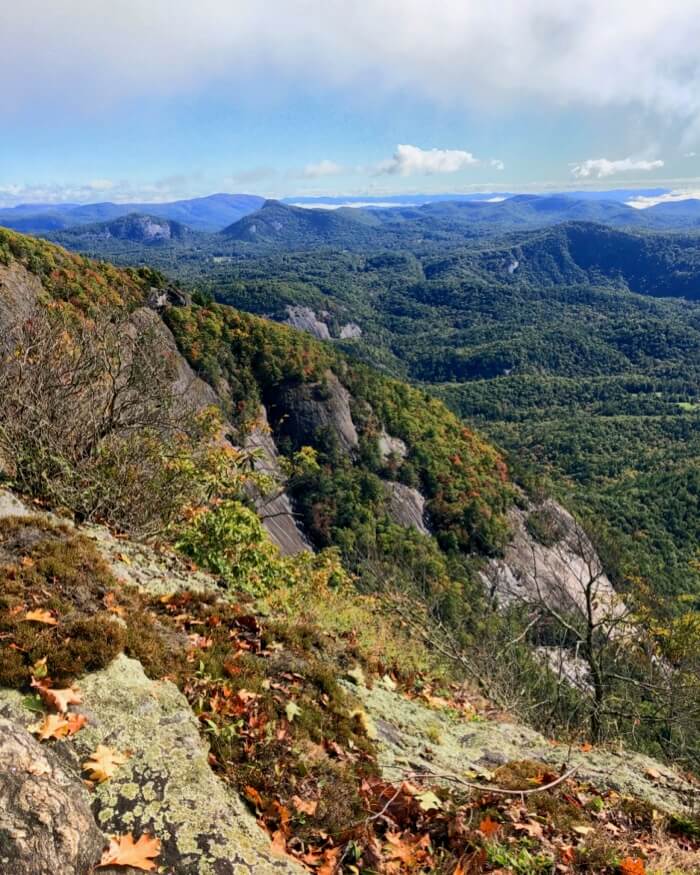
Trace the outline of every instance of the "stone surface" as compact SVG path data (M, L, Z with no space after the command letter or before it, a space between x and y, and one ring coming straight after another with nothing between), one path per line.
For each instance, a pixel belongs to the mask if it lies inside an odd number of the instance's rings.
M298 445L310 443L319 432L328 431L336 438L341 449L349 453L355 450L360 442L352 416L350 405L351 395L331 370L324 374L324 383L293 385L283 388L279 394L278 412L284 419L282 425L284 432L289 433Z
M242 801L213 774L207 760L208 751L199 734L199 726L185 698L170 681L149 681L139 662L120 655L107 669L84 676L78 681L83 700L79 710L88 717L88 725L69 741L82 762L100 743L132 755L111 779L95 787L92 806L97 825L107 834L130 832L155 834L162 842L161 864L173 875L291 875L301 871L292 861L273 855L268 836L260 829ZM13 691L0 691L0 712L9 713L15 721L31 722L31 715L23 708L21 695Z
M389 501L388 514L395 523L407 527L412 527L424 534L430 534L424 520L425 498L418 490L397 482L384 482Z
M340 329L339 336L340 339L359 339L362 335L362 330L360 326L352 322L344 324Z
M387 779L397 780L409 772L431 772L437 776L447 773L463 779L488 783L488 774L504 763L526 759L538 760L558 771L565 763L567 768L578 766L577 778L603 789L608 788L646 801L659 810L671 813L688 812L695 797L690 785L672 769L646 756L628 751L597 748L585 753L564 744L554 745L539 733L525 726L477 718L473 720L455 718L451 713L430 708L376 685L372 688L352 686L353 694L360 699L377 729L380 765ZM437 784L446 780L436 777Z
M0 871L9 875L86 875L99 860L105 841L91 813L89 796L78 773L70 774L63 766L49 745L40 745L23 727L6 719L0 719Z
M286 492L278 491L269 496L256 496L256 507L262 519L265 529L284 555L293 555L311 548L295 520L292 504ZM284 478L279 464L278 451L268 421L266 408L261 404L257 425L248 434L244 445L246 449L254 449L259 451L259 457L255 463L256 469L270 476L273 481L283 484Z
M318 319L315 313L311 308L303 306L286 306L287 318L286 323L300 330L303 330L320 340L330 340L331 336L327 325Z
M601 562L589 540L569 513L554 501L548 500L539 505L524 508L512 507L508 514L512 536L502 558L490 560L481 574L485 583L504 605L517 600L531 602L541 599L554 607L570 610L573 606L582 609L585 602L584 591L593 574L597 577L595 585L599 616L612 611L617 597L611 583L603 571ZM542 544L528 529L528 518L535 513L546 516L552 537Z
M378 448L382 461L386 461L393 455L400 459L404 459L408 452L405 442L399 438L394 437L388 434L383 428L378 437Z

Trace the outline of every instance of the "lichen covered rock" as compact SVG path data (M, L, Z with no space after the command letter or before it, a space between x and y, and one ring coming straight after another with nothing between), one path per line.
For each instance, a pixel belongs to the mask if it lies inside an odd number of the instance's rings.
M671 768L641 754L620 750L597 748L587 751L553 743L537 732L525 726L492 720L456 718L448 711L433 709L377 685L372 689L353 687L354 694L359 697L376 727L380 765L386 778L393 781L414 772L435 774L435 782L455 786L444 775L485 783L493 771L507 763L528 759L540 761L557 770L566 764L566 768L578 766L577 779L590 782L600 789L610 789L646 802L658 810L673 814L688 812L695 795L693 788Z
M139 662L120 655L107 669L84 676L79 683L83 701L79 710L88 717L88 725L70 741L82 762L101 744L132 755L112 778L96 786L91 804L97 825L107 834L126 833L155 835L163 842L160 862L174 875L268 875L288 875L300 871L291 861L273 855L269 840L239 798L218 779L208 764L208 750L201 738L197 722L185 698L171 682L148 680ZM16 719L31 719L18 692L0 691L0 712L9 710Z
M105 841L91 813L89 796L78 774L72 774L64 768L50 747L40 744L21 726L6 719L0 719L0 872L20 875L86 875L99 860Z

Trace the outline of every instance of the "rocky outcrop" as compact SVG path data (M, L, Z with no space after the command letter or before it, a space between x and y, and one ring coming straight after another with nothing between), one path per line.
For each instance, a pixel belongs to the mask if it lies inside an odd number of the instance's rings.
M494 720L457 718L449 711L430 708L377 684L373 689L353 685L353 693L360 698L376 729L379 748L379 762L385 777L392 781L399 781L409 773L429 773L437 783L451 784L449 776L488 782L491 772L501 765L525 759L534 759L551 766L553 770L578 766L577 778L594 784L597 788L608 789L645 801L660 811L677 814L690 811L696 791L685 779L669 767L641 754L626 751L597 748L587 751L555 744L537 732L524 726Z
M314 443L317 437L325 431L336 439L341 450L350 453L357 448L359 441L358 434L352 417L350 405L351 395L331 370L324 373L324 382L294 385L281 389L276 406L282 432L291 436L297 445Z
M340 339L359 339L362 335L362 330L360 326L353 322L345 323L340 329L339 336Z
M18 262L13 262L8 266L0 264L0 345L3 337L7 335L11 327L22 322L31 316L40 298L44 293L40 280L36 275L31 273L22 265Z
M319 320L315 313L311 308L303 306L287 306L286 310L287 314L286 324L287 324L297 329L305 331L320 340L330 340L331 336L328 326L323 322Z
M189 364L179 351L173 335L155 310L143 306L133 313L130 320L134 331L141 334L150 333L159 355L169 363L173 373L172 390L178 401L186 407L195 411L220 403L219 399L212 387L194 373Z
M272 481L281 486L268 496L255 496L256 506L267 532L280 549L283 555L292 555L311 548L295 520L291 499L281 488L284 482L284 476L279 464L278 451L271 432L265 407L261 405L256 426L247 434L244 447L258 451L258 457L255 462L256 468L270 477Z
M399 525L413 528L422 533L428 535L429 531L424 521L425 503L425 497L417 490L397 482L385 482L385 487L388 497L388 512L391 519Z
M586 585L595 578L596 611L599 616L613 609L617 597L592 544L570 513L554 501L548 500L538 505L528 504L525 508L514 507L509 511L508 518L512 535L502 558L490 560L482 573L483 580L491 592L501 603L506 604L516 601L534 602L543 601L554 607L567 610L584 607Z
M39 744L22 726L7 719L0 719L0 871L14 875L86 875L100 859L105 840L91 813L89 796L79 774L67 771L51 748Z
M79 682L83 701L79 710L88 717L88 724L67 743L80 763L100 744L131 753L127 761L110 780L96 786L92 798L92 811L99 828L106 833L154 834L163 843L159 862L175 875L291 875L300 871L290 860L274 857L268 840L240 799L212 773L196 720L185 698L171 682L148 680L140 663L121 655L104 670L84 676ZM13 720L13 725L30 723L31 715L22 705L22 693L0 690L0 711ZM81 869L36 869L37 875L58 872L80 873ZM94 823L84 826L85 837L100 835ZM34 869L7 870L33 874Z
M399 459L403 459L407 456L408 450L404 441L399 438L393 437L387 433L383 428L378 437L378 447L381 459L385 463L392 455Z

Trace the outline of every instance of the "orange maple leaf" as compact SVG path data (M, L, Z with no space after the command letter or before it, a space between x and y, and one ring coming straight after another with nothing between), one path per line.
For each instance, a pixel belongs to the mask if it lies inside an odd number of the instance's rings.
M478 828L480 832L488 838L489 838L496 834L500 828L500 824L492 820L490 816L487 815L480 823Z
M161 842L156 838L145 834L135 841L131 832L122 835L112 836L110 840L109 848L104 852L97 868L112 866L129 866L146 871L152 871L156 869L156 865L154 861L161 852Z
M644 861L639 858L626 857L626 858L622 860L619 867L621 875L646 875L646 871Z
M26 621L32 621L49 625L57 625L58 621L49 611L38 609L34 610L28 611L23 618Z

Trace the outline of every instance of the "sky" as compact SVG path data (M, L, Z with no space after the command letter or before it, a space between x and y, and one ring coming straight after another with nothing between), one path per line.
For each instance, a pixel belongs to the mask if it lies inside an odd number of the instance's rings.
M222 191L255 193L270 197L302 195L376 195L421 192L522 191L663 186L685 195L700 192L700 20L697 0L379 0L23 0L0 0L0 206L28 202L161 201Z

